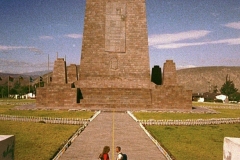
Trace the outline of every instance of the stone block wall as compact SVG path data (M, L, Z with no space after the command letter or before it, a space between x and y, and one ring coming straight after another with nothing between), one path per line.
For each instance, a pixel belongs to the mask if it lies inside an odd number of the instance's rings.
M150 82L149 81L145 81L142 83L140 83L144 81L139 80L130 80L132 81L125 79L113 79L105 77L99 78L98 76L98 78L86 80L80 80L76 82L75 81L75 86L77 86L79 88L136 88L142 88L149 89Z
M121 88L82 88L81 91L83 95L83 99L79 102L82 104L112 104L112 105L116 104L120 105L123 104L130 105L132 104L137 106L138 105L147 105L151 104L151 90L149 89L139 89Z
M75 88L71 88L71 86L70 84L60 85L51 84L47 87L41 87L37 89L37 96L36 103L38 107L56 107L61 108L68 107L76 105L77 101L77 89Z
M165 85L160 85L153 89L152 90L152 102L153 108L163 109L170 110L191 110L192 108L192 91L190 90L186 90L181 86L173 85L175 86Z

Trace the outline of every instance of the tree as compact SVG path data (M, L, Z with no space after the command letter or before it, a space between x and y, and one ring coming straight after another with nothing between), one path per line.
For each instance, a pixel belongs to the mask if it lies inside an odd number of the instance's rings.
M3 98L8 96L8 86L6 85L2 85L4 86L0 86L0 96L1 94L0 98Z
M236 92L234 93L229 96L229 100L231 101L235 101L239 102L240 100L240 93L238 92Z
M232 94L236 93L238 90L239 89L235 88L235 86L233 82L233 81L230 80L230 76L227 75L226 77L226 81L222 86L220 90L222 94L229 96Z
M9 94L12 95L18 94L17 90L15 88L11 88L9 91Z
M159 66L155 66L152 68L151 81L151 82L155 83L157 85L161 85L162 83L162 77L161 68Z
M218 93L218 86L216 85L214 86L213 87L213 93Z

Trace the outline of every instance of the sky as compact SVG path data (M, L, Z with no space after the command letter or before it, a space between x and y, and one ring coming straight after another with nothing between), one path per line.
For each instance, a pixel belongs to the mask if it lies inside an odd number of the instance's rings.
M177 69L208 66L240 66L240 0L146 0L148 35L149 46L150 66L158 65L162 67L165 61L170 59L175 62ZM74 64L80 65L80 61L85 8L86 0L0 0L0 72L11 73L23 73L36 71L49 70L53 70L53 64L57 57L66 58L67 65Z

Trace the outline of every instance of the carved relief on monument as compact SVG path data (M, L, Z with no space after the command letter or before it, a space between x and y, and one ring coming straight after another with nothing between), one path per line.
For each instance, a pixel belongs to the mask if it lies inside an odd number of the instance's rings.
M115 2L107 2L106 5L106 14L105 33L105 51L110 52L125 52L125 29L126 9L126 5L125 3Z
M110 62L110 69L115 70L119 69L118 68L118 59L116 58L112 58Z

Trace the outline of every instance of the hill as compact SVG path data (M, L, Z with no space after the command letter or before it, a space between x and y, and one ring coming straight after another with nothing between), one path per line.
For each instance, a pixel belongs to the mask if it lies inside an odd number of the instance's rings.
M177 79L179 84L184 86L187 89L192 90L194 94L195 93L199 92L200 93L205 92L212 91L214 86L217 86L219 90L225 82L227 74L228 75L230 76L230 80L232 80L235 85L236 88L240 90L240 67L234 67L218 66L214 66L212 67L200 67L183 69L177 70ZM14 81L18 80L19 76L21 76L24 78L23 81L24 84L29 84L29 77L33 77L34 81L33 83L38 83L39 77L42 76L44 81L48 81L46 79L52 76L52 72L51 71L48 75L44 70L44 72L21 74L16 74L0 73L0 77L2 78L2 81L0 81L0 85L2 84L6 84L8 79L8 75L14 77Z
M213 90L213 86L217 86L219 90L225 82L226 80L226 76L228 75L230 76L230 80L234 83L236 88L240 90L240 67L233 67L219 66L217 66L212 67L200 67L177 70L177 79L179 84L184 86L187 89L191 89L194 93L199 92L204 92L211 91Z

